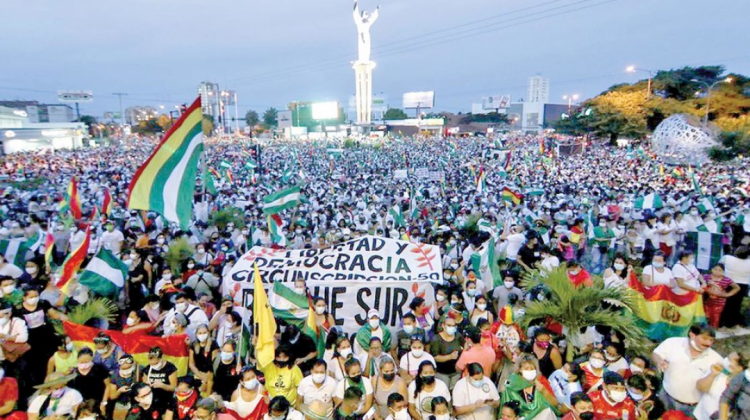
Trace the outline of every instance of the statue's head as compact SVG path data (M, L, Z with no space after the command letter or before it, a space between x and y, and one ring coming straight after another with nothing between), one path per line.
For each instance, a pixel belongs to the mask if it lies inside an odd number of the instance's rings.
M370 16L369 12L365 11L364 11L362 15L363 19L363 20L367 21L368 20Z

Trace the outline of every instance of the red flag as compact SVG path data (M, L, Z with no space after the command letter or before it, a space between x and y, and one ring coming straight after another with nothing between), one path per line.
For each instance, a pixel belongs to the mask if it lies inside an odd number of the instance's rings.
M104 196L101 214L102 214L106 217L104 218L109 217L112 211L113 205L112 198L110 194L108 189L104 189Z
M46 234L45 247L45 263L47 267L49 267L54 246L54 238L51 232L48 231Z

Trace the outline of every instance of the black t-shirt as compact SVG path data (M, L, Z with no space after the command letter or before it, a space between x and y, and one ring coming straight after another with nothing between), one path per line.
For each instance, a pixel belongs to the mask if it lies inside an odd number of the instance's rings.
M340 412L340 408L339 408L335 410L334 415L334 420L362 420L364 415L358 414L355 412L350 415L346 416Z
M198 344L194 344L189 348L193 353L194 362L197 369L201 372L211 372L213 369L212 354L215 350L219 350L219 347L215 340L210 340L210 345L202 347Z
M143 409L142 407L138 406L131 408L126 417L126 420L158 420L161 418L163 410L159 409L159 408L152 404L148 409Z
M291 354L289 354L291 360L296 360L303 359L309 354L317 350L314 341L307 335L300 332L299 337L296 342L286 341L289 346ZM299 366L302 372L306 372L310 370L313 363L314 363L315 359L306 362Z
M214 386L213 390L225 400L228 401L231 397L232 393L238 386L240 379L240 370L237 369L237 361L233 360L230 364L219 363L216 370L214 380Z
M83 375L77 370L78 375L69 383L69 387L73 388L80 392L84 400L92 399L96 401L98 406L102 399L104 394L105 386L104 381L109 378L110 374L108 370L102 366L95 364L87 375Z
M153 383L158 380L159 380L166 384L169 384L169 377L178 370L172 362L165 361L163 366L159 369L155 369L152 365L147 365L141 369L142 375L142 381L152 386L152 390L154 395L154 400L153 405L161 410L172 400L173 393L162 389L153 388Z
M542 260L539 252L537 248L529 248L528 246L524 245L519 252L518 255L521 261L527 266L534 269L534 265L538 262Z

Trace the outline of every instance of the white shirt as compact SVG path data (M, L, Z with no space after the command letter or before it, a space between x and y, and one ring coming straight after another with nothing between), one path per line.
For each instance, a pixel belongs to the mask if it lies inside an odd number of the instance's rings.
M644 268L642 274L650 275L653 286L662 285L670 286L670 283L674 276L672 272L669 268L665 267L663 272L659 272L651 265L649 265Z
M701 395L697 388L697 381L710 374L713 365L722 363L723 359L716 351L709 349L696 358L692 358L689 352L689 338L683 337L666 338L653 352L670 364L664 373L663 388L670 396L679 402L689 404L695 404L699 402Z
M517 234L512 234L507 237L506 258L515 261L521 248L525 242L526 239L524 234L516 233Z
M408 396L408 401L410 405L414 405L422 418L425 419L432 414L430 403L434 397L442 396L446 401L451 402L451 394L446 384L436 377L434 390L430 392L423 390L415 397L416 381L412 381L409 385L407 390Z
M551 271L555 268L559 267L560 263L560 261L558 257L554 256L548 256L541 261L541 266L543 270L547 271Z
M343 400L345 389L349 388L348 379L343 380L338 382L335 389L333 396L339 399ZM373 395L373 389L371 381L367 378L362 377L362 381L364 385L365 391L363 398L369 395Z
M286 420L305 420L305 416L300 412L291 407L290 407L287 415L285 419ZM264 415L263 420L272 420L272 418L269 410L269 412Z
M6 262L4 266L0 270L0 276L12 277L13 279L17 279L23 275L23 271L20 268L9 262Z
M436 369L436 363L432 355L431 355L425 350L419 359L413 355L411 351L409 351L401 357L399 365L400 369L407 372L412 376L416 376L420 364L425 361L430 361Z
M462 407L471 405L481 400L491 400L495 401L500 399L497 389L490 379L485 376L482 379L482 386L476 387L470 383L472 377L464 377L457 382L453 390L453 402L454 406ZM458 420L495 420L493 414L494 410L489 404L485 404L468 414L457 416Z
M696 267L692 264L686 266L679 262L672 267L672 273L675 278L681 278L688 287L699 288L700 286L700 274ZM689 293L688 291L683 289L676 285L672 290L676 294L685 294Z
M708 392L702 394L700 399L693 412L694 417L698 420L711 420L711 415L719 411L720 400L722 395L728 386L730 381L728 377L723 373L716 376Z
M47 408L47 413L40 413L41 406L47 398L48 394L39 394L29 403L28 413L34 414L38 414L40 418L46 417L53 414L60 415L70 414L75 415L73 408L82 403L83 399L81 394L77 390L66 387L63 395L57 404L57 408L53 413L52 409L55 405L52 399Z
M195 331L199 325L210 323L207 316L201 308L195 305L189 304L188 305L183 314L187 317L188 323L186 331L191 339L195 339ZM163 323L165 336L173 333L171 322L174 318L176 314L176 308L172 308L166 315Z
M101 235L101 242L103 247L118 256L121 251L121 247L124 237L122 233L118 230L113 230L112 232L106 231Z
M750 258L744 260L727 254L723 259L725 266L725 275L737 284L742 284L746 285L750 284Z
M326 417L332 417L333 413L333 402L332 398L337 387L337 381L326 374L324 381L319 388L314 382L311 375L304 377L300 383L297 390L298 396L302 398L302 404L306 407L310 406L315 401L323 403L326 408Z

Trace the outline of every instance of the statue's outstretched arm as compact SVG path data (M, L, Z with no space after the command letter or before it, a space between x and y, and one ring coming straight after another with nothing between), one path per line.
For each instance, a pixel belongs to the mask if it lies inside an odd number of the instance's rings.
M379 15L379 5L372 14L370 18L370 22L371 24L375 22L378 19Z
M355 22L359 22L361 19L360 13L358 7L358 2L355 0L354 3L353 15Z

